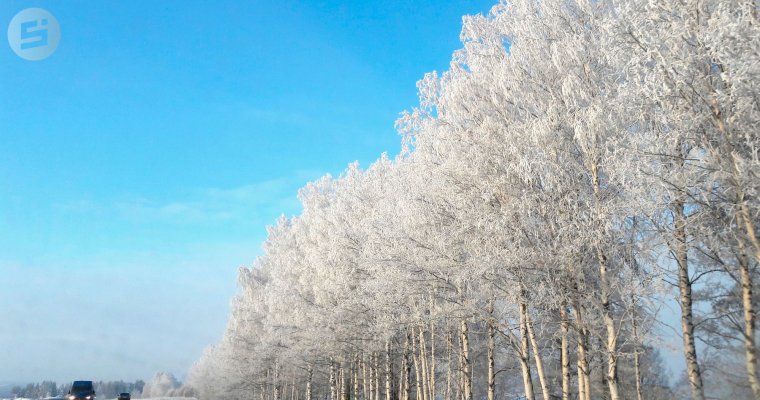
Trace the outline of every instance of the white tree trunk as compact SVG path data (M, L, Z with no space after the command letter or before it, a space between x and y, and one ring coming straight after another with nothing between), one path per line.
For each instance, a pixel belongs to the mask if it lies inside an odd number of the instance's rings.
M591 400L590 377L590 373L587 355L587 335L583 319L581 306L579 301L576 299L574 305L576 316L577 350L577 369L579 396L579 400Z
M308 365L307 373L306 392L306 396L305 400L312 400L312 384L313 372L313 368L311 364Z
M684 199L685 194L680 193L673 205L675 240L673 252L676 259L678 270L679 302L681 309L681 324L688 379L690 384L693 400L705 400L701 371L698 362L694 334L691 281L689 276L688 253Z
M277 361L276 360L274 365L273 380L273 399L276 400L280 400L279 374L279 366Z
M367 370L367 364L365 361L365 357L363 353L361 359L362 377L362 381L363 399L365 400L369 400L368 391Z
M560 357L561 357L562 383L562 400L570 400L570 368L569 347L568 338L569 324L566 305L563 303L560 308L561 330L561 352Z
M419 329L419 354L421 367L422 387L422 400L428 400L430 391L429 386L428 379L429 375L427 359L426 348L425 336L424 331L424 325L421 325Z
M402 369L404 377L403 388L403 396L404 400L410 400L411 382L411 361L409 357L410 351L410 335L407 329L406 338L404 348L403 362Z
M381 400L380 379L379 357L376 351L373 355L374 378L375 380L374 384L375 390L375 397L374 395L375 400Z
M330 398L331 400L335 400L337 399L336 374L335 364L331 357L330 362L330 374L329 378L330 390Z
M453 343L452 335L447 323L446 337L447 353L446 378L446 390L444 400L452 400L452 367L451 358Z
M602 307L603 319L606 330L606 344L607 370L606 378L610 394L610 400L620 400L618 387L617 364L617 335L615 323L612 314L610 299L610 287L607 268L607 262L606 257L600 247L597 247L597 251L599 263L602 292Z
M269 385L271 384L271 368L267 368L265 380L265 386L261 388L265 390L266 395L265 395L267 399L272 399L272 395L269 389ZM264 395L261 396L264 397Z
M340 397L341 400L348 400L345 398L349 395L349 391L347 387L346 376L344 365L344 363L341 363L339 371L339 375Z
M632 294L632 309L631 313L633 342L634 348L634 368L635 376L636 398L638 400L642 400L641 376L640 367L639 339L638 334L637 313L636 315L637 307L635 294Z
M489 318L487 322L487 365L488 369L487 374L487 400L495 400L495 362L494 358L495 354L495 329L493 317L493 308L492 304L489 304Z
M543 364L543 360L540 351L532 322L529 314L528 313L526 324L528 334L533 352L536 365L536 369L539 377L539 381L541 386L543 399L548 400L550 399L550 393L546 376Z
M461 350L461 372L463 383L462 391L464 400L473 400L472 393L472 387L471 364L469 353L469 330L467 321L463 318L460 322L460 337L462 349Z
M422 373L421 362L417 348L417 340L413 334L412 337L412 345L413 361L415 369L415 376L416 400L423 400L423 394Z
M380 400L375 397L375 380L374 376L375 372L374 367L374 353L371 353L369 357L369 362L368 360L369 366L369 400Z
M526 400L535 400L535 397L530 367L530 355L527 322L527 304L521 303L519 307L520 311L520 344L519 353L524 387L524 391Z
M359 368L360 364L359 359L360 355L356 354L354 358L353 371L353 396L354 400L359 400Z
M385 377L386 375L385 384L386 393L385 398L387 400L392 400L392 380L391 345L390 338L387 338L385 346Z
M611 287L608 272L607 258L602 247L601 243L597 242L595 247L599 266L601 293L601 305L604 323L606 330L606 347L607 369L606 378L610 394L610 400L619 400L618 380L617 371L617 334L610 302L611 294ZM599 183L598 166L597 162L592 162L591 167L593 188L597 204L601 196Z
M435 329L435 325L434 321L431 321L430 326L430 340L431 344L430 359L429 376L429 380L430 394L428 398L431 400L436 400L436 362Z
M749 383L754 395L756 399L760 399L760 381L758 377L757 358L757 349L755 341L756 333L756 327L754 307L752 302L753 290L753 284L749 265L744 246L740 240L740 246L739 265L741 274L742 300L743 308L744 326L743 339L745 351L745 360Z

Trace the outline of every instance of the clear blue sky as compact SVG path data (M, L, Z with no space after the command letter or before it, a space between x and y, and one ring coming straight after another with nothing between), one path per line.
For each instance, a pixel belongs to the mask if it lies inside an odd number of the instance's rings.
M397 153L400 141L393 127L397 114L417 103L415 82L427 71L446 69L458 42L462 14L485 13L496 0L441 0L356 2L342 1L4 1L0 2L3 38L0 44L0 361L0 381L147 378L160 369L182 375L205 347L217 341L224 328L239 266L249 265L260 250L266 227L280 214L298 213L296 190L306 182L328 172L337 173L355 159L366 165L382 152ZM55 14L63 36L56 53L42 62L29 62L14 55L4 37L10 18L26 7L42 7Z

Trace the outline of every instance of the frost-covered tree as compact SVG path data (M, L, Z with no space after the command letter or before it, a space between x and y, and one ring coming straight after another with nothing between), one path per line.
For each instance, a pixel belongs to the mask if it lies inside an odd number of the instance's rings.
M175 395L175 391L181 387L181 383L175 378L173 374L166 372L160 372L155 374L153 378L150 382L146 383L143 389L142 394L143 397L169 397Z
M710 325L712 334L730 337L725 346L743 346L748 386L758 397L754 286L760 246L757 242L758 10L756 2L637 0L629 1L517 0L496 4L488 15L463 18L462 48L455 53L447 72L427 74L419 83L420 104L397 120L403 150L395 159L384 155L364 170L352 163L339 177L326 176L305 186L298 195L304 209L298 216L282 217L269 229L263 252L251 268L242 268L228 326L221 343L207 351L189 374L188 384L203 398L386 400L472 400L476 398L651 399L672 397L656 351L658 306L672 273L676 275L690 394L698 400L706 395L704 373L697 356L696 329L703 320L694 316L692 288L706 274L723 288L711 303L710 312L726 311Z

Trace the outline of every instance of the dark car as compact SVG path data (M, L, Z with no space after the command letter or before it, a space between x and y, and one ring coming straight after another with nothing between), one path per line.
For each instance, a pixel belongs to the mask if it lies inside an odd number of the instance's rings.
M130 393L120 393L118 397L118 400L130 400Z
M92 381L74 381L71 388L68 393L67 400L95 400L95 393Z

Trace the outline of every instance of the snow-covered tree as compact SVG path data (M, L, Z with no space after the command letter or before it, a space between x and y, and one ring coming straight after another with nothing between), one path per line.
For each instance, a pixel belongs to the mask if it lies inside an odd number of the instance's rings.
M207 351L189 374L188 383L202 398L389 400L471 400L475 398L651 399L672 397L656 351L658 307L672 276L676 276L689 389L693 399L705 398L705 378L697 353L692 287L710 272L723 289L710 311L726 310L725 319L715 318L713 334L732 332L731 347L743 346L748 387L759 397L753 288L760 252L756 231L758 220L758 77L760 53L756 2L641 0L620 1L516 0L495 5L489 14L463 18L462 48L455 53L447 72L427 74L419 83L420 104L396 121L402 137L402 153L393 159L384 154L365 170L353 163L338 177L327 176L304 187L298 195L304 210L297 216L280 218L269 230L262 255L239 275L240 294L233 300L230 320L222 342Z

